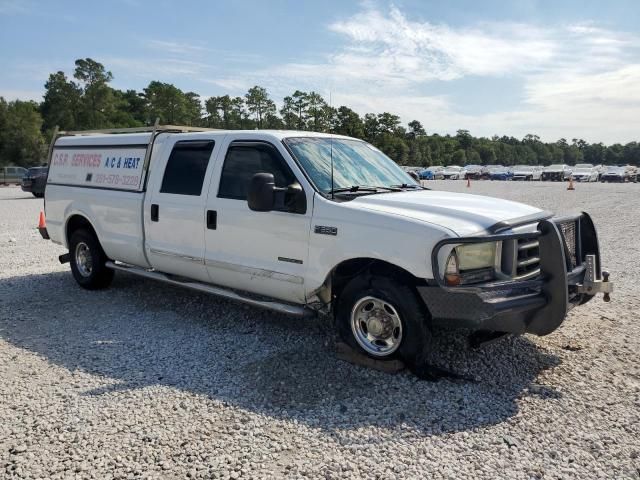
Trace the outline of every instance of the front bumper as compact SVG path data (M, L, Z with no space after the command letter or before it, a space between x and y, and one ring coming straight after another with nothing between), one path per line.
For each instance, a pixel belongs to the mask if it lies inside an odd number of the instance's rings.
M608 274L602 272L597 235L592 221L587 213L576 216L541 220L536 233L496 235L485 237L452 238L440 242L434 249L432 260L435 284L418 287L418 291L430 313L434 324L454 328L514 333L529 333L544 335L551 333L561 325L569 310L575 306L585 303L598 293L604 293L606 301L614 285L608 281ZM534 235L539 241L540 275L533 279L516 281L503 281L484 284L453 287L446 286L440 278L437 256L438 251L443 245L515 239ZM567 240L558 225L568 223L575 221L575 238Z

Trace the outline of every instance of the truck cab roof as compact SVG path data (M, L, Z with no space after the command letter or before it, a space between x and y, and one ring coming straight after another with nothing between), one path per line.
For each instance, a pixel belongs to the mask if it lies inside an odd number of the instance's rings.
M194 139L222 137L230 134L247 139L263 139L270 138L276 142L285 138L296 137L315 137L351 139L358 140L346 136L305 131L285 130L212 130L193 132L161 132L160 135L177 135ZM79 134L60 137L56 142L56 147L83 146L91 146L98 145L102 146L119 145L146 145L150 142L153 132L143 132L141 133L133 133L111 134L107 133L87 134Z

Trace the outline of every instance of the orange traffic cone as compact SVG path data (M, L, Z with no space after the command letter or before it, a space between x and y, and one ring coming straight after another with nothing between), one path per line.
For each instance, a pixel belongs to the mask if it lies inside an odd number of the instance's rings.
M41 211L39 217L38 228L40 235L41 233L42 238L47 240L50 238L46 227L46 222L45 215L43 211Z
M567 190L575 190L574 184L573 182L573 178L571 174L569 181L569 184L567 188Z
M468 176L467 179L467 188L470 188L471 186L470 182L470 178Z
M40 229L42 228L46 228L46 224L45 215L43 211L40 211L39 218L38 228Z

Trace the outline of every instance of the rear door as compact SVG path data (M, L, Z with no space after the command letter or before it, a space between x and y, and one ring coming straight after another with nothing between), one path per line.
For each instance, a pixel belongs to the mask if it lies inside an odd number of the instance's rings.
M145 240L146 253L150 263L157 270L208 282L208 276L204 262L205 244L204 245L205 208L211 175L220 143L217 138L201 138L195 139L191 136L177 136L170 136L166 142L162 158L151 167L157 171L151 174L144 206Z
M308 257L308 249L313 202L312 190L295 164L287 162L288 155L280 143L273 141L244 140L240 137L234 140L235 135L229 135L213 176L207 207L211 221L205 231L206 245L206 261L211 281L217 284L252 292L296 303L303 303L305 299L304 280ZM249 209L247 201L247 188L252 175L263 172L273 173L277 187L285 187L296 182L302 186L308 201L305 213L291 213L282 205L277 205L273 211L257 212Z

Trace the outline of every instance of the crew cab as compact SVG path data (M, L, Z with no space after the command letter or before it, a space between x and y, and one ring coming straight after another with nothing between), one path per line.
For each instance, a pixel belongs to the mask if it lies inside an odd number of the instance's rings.
M343 340L376 360L398 356L414 367L428 346L432 326L461 327L481 332L550 334L563 322L570 308L584 303L600 292L608 296L613 286L601 268L597 233L587 212L560 218L532 206L488 197L425 189L374 146L357 139L336 135L289 131L195 131L186 127L156 126L151 129L117 130L110 133L70 133L54 137L45 197L46 224L39 228L43 236L69 249L59 260L70 263L72 274L81 288L107 288L117 270L212 294L299 317L318 314L332 317Z

